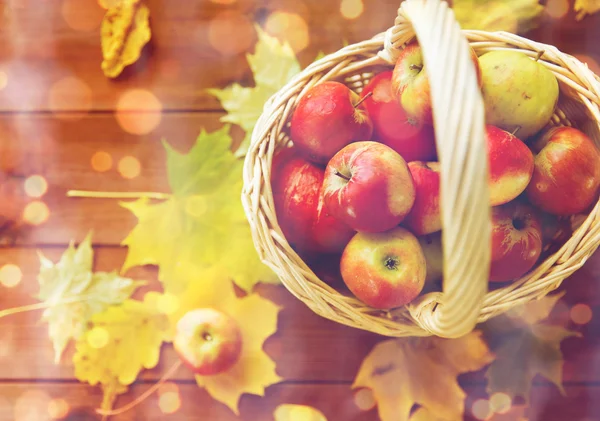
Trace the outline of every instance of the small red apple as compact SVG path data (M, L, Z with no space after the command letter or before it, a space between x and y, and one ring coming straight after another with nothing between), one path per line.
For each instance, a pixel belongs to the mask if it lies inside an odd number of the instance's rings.
M333 217L324 205L322 188L324 176L324 170L311 163L306 161L299 157L291 157L274 172L272 185L276 214L281 228L288 242L302 250L309 250L330 253L341 252L355 232L347 225Z
M415 161L407 163L415 185L415 202L410 212L402 223L417 236L434 233L442 229L440 209L440 185L439 162L428 162Z
M242 348L242 334L236 321L224 313L211 308L203 308L187 312L177 323L175 336L173 342L174 348L182 360L194 373L205 376L215 375L228 370L238 361Z
M389 231L382 233L358 233L352 238L343 252L340 265L342 278L352 293L361 301L369 306L379 309L389 309L406 305L417 297L424 287L426 272L426 261L417 238L407 230L399 226Z
M507 204L492 208L491 264L490 271L490 282L503 282L517 279L532 268L540 256L542 249L542 232L540 216L534 208L519 201L514 201Z
M572 127L556 127L545 133L537 143L544 145L535 158L535 165L532 179L526 191L528 199L535 205L544 211L556 215L566 216L583 212L598 199L598 189L600 185L600 153L590 138L582 132Z
M361 94L361 98L365 98L364 105L373 123L374 131L372 140L378 141L389 146L401 155L407 162L414 161L430 161L435 160L437 155L434 130L432 126L414 117L408 117L392 90L392 71L385 71L375 76L364 89Z
M406 46L400 53L393 71L392 82L393 89L403 108L409 116L415 117L420 121L429 124L433 124L433 119L429 80L424 67L424 63L421 48L417 42L413 41ZM478 57L471 47L471 57L475 67L478 84L481 88L482 82L482 77Z
M291 138L297 148L308 160L320 164L325 164L342 148L352 142L371 139L373 128L371 120L363 104L358 104L361 98L346 86L338 82L328 81L312 87L299 101L293 113L291 120Z
M527 187L532 177L534 166L534 158L532 153L525 143L512 134L494 126L486 125L486 131L488 154L490 201L491 206L497 206L511 201L520 195Z
M386 231L398 225L405 217L412 207L415 199L415 186L405 160L396 152L388 146L372 141L365 141L350 144L337 153L331 160L327 166L323 185L325 205L331 214L357 231L376 232Z

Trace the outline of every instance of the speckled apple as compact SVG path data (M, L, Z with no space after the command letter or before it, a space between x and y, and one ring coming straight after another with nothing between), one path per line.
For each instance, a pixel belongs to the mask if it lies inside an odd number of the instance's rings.
M378 142L367 141L353 143L345 147L334 156L327 165L323 184L325 205L332 215L357 231L372 232L384 232L400 224L411 209L415 199L415 188L413 180L405 160L391 148Z
M492 223L490 282L504 282L514 280L520 277L530 270L536 263L542 251L542 232L540 216L536 209L527 204L517 200L504 205L492 208L491 222Z
M489 185L490 195L490 205L496 206L510 202L521 194L527 187L532 177L534 166L534 158L532 153L525 143L512 134L494 126L488 125L486 128L486 133L488 152Z
M363 104L359 104L360 96L341 83L332 81L328 81L310 88L306 94L300 99L292 115L290 126L290 132L292 140L299 151L306 159L318 164L325 164L343 147L355 141L370 140L373 132L373 125Z
M415 299L423 289L426 275L426 261L417 238L402 226L383 233L358 233L352 238L343 252L340 264L342 278L352 293L361 301L371 307L379 309L389 309L406 305Z
M407 163L415 185L415 201L411 210L402 223L408 229L417 236L434 233L442 229L440 205L440 168L438 162L428 162L415 161Z
M536 143L540 145L544 145L535 158L535 166L532 179L527 189L527 196L530 201L544 211L556 215L566 216L584 212L598 199L598 191L600 184L600 153L589 137L579 130L571 127L558 127L549 130Z

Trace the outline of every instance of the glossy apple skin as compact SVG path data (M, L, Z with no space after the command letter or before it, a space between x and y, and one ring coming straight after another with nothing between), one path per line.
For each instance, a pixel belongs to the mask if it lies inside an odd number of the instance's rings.
M386 232L380 233L358 233L352 238L343 252L340 264L341 275L345 283L352 293L361 301L371 307L378 309L389 309L402 306L414 300L423 289L426 275L426 261L417 238L407 230L400 226Z
M301 250L308 250L329 253L341 252L354 234L354 230L347 225L333 217L324 205L322 188L324 176L324 170L298 156L288 157L286 161L278 166L277 173L273 175L272 187L276 213L282 231L289 243Z
M520 277L530 270L536 263L542 251L542 232L540 215L536 209L529 205L520 201L514 201L507 204L492 208L491 264L490 269L490 282L504 282L514 280Z
M392 87L402 107L409 116L413 117L426 124L433 124L433 118L430 88L428 77L424 65L421 48L417 42L413 41L406 46L400 53L394 68L392 78ZM471 54L471 58L474 64L479 88L482 84L482 76L478 58L473 49L470 49Z
M360 97L346 86L338 82L328 81L312 87L300 100L292 115L290 131L292 140L300 153L307 159L318 164L325 164L340 150L351 142L363 140L370 140L373 132L373 125L363 104L355 108L354 105L359 102Z
M534 157L527 145L515 136L495 126L487 125L486 130L488 153L488 162L490 197L490 205L495 206L507 203L518 197L527 187L532 177L534 166Z
M433 126L426 124L416 118L408 116L400 104L392 89L392 71L386 71L376 75L364 89L361 93L361 99L372 93L372 96L366 98L363 103L373 123L374 130L372 140L378 141L389 146L401 155L407 162L414 161L430 161L435 160L437 156L434 131Z
M228 370L238 361L242 350L242 334L236 321L224 313L211 308L203 308L189 311L178 321L173 344L176 351L182 360L194 373L205 376L215 375Z
M439 163L435 162L428 162L415 161L407 163L415 185L415 201L411 210L403 222L403 225L408 228L411 232L418 236L434 233L442 229L440 205L440 184Z
M558 127L548 131L539 142L545 145L535 157L535 165L532 179L526 191L528 199L543 211L556 215L563 216L572 215L586 211L598 198L598 189L600 185L600 153L589 137L579 130L569 127Z
M325 205L332 215L357 231L370 232L380 232L389 230L398 225L405 217L412 207L415 199L415 187L408 166L402 157L388 146L375 142L368 141L353 143L345 147L333 157L327 166L323 185Z

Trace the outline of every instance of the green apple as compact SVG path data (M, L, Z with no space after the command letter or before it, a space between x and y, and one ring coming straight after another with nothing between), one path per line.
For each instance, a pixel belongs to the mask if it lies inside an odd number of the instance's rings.
M519 139L524 140L540 131L550 120L554 112L559 96L559 89L558 82L553 73L537 60L529 57L523 53L515 51L491 51L479 57L479 63L481 68L483 83L482 90L485 106L487 124L493 125L515 134Z

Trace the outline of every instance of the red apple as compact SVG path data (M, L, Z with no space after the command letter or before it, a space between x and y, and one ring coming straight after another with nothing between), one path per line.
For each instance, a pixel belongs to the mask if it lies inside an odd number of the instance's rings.
M430 161L436 159L436 151L435 136L433 127L414 117L408 117L392 90L392 71L385 71L375 76L364 89L361 94L361 98L365 98L364 105L373 123L374 131L372 140L376 140L389 146L401 155L407 162L414 161Z
M286 162L279 166L277 172L273 174L273 180L272 184L276 214L281 228L288 242L300 249L331 253L341 252L354 233L353 229L332 216L324 205L322 188L324 176L324 170L311 163L306 161L299 157L290 157Z
M532 177L534 165L534 158L532 153L525 143L512 134L494 126L486 125L486 131L488 154L488 162L490 197L490 205L496 206L510 202L521 194L527 187Z
M523 275L532 268L540 256L542 249L542 232L540 216L534 208L519 201L514 201L507 204L492 208L492 224L490 282L503 282L516 279Z
M194 373L205 376L215 375L228 370L238 361L242 348L242 336L237 322L232 318L224 313L211 308L203 308L187 312L177 323L175 336L173 342L174 348L182 360Z
M392 79L393 90L407 114L427 124L433 124L433 119L429 80L425 68L421 48L417 42L413 41L406 46L401 52L394 68ZM482 82L481 71L478 58L473 49L471 49L471 57L475 67L478 84L481 88Z
M414 234L419 236L436 232L442 229L440 209L440 185L439 162L428 162L415 161L407 163L415 185L415 201L411 210L404 220L403 225L410 229Z
M328 81L312 87L299 101L293 113L291 121L291 138L297 148L308 160L320 164L325 164L342 148L352 142L362 140L370 140L373 132L373 125L363 104L357 105L361 98L346 86L338 82Z
M571 127L557 127L548 131L539 142L544 145L535 158L535 165L532 179L526 191L529 200L541 209L551 214L564 216L576 214L587 210L598 198L598 189L600 185L600 153L590 138L580 131Z
M399 154L389 147L380 143L369 141L351 143L337 153L327 165L323 187L325 204L331 214L357 231L376 232L386 231L398 225L405 217L412 207L415 199L415 186L406 162Z
M417 238L407 230L399 226L389 231L382 233L358 233L352 238L343 252L340 265L342 278L352 293L361 301L369 306L379 309L389 309L406 305L417 297L424 287L426 272L426 261Z

